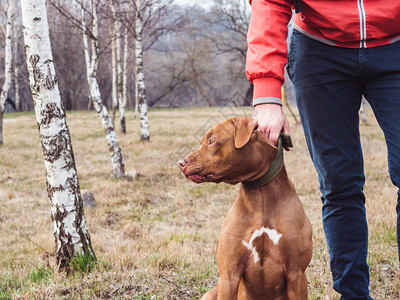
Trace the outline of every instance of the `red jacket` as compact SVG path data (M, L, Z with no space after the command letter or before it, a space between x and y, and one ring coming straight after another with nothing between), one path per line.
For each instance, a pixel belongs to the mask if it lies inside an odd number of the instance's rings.
M294 28L308 36L330 45L353 48L378 46L392 43L400 40L400 0L301 0L301 13L296 14L294 20ZM286 40L288 32L287 25L292 15L293 0L250 0L252 10L248 35L248 47L246 67L247 78L254 84L254 99L266 97L272 97L281 98L281 86L284 81L284 68L287 62L287 47Z

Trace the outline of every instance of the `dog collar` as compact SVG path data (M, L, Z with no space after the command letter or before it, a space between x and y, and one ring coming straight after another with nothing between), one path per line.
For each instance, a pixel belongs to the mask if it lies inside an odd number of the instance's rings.
M265 174L260 178L253 181L246 181L242 182L243 186L249 189L253 189L258 188L267 184L273 180L277 176L281 170L283 166L283 150L284 146L293 147L292 141L291 140L290 135L285 134L281 134L278 139L278 151L277 155L271 164L271 165Z

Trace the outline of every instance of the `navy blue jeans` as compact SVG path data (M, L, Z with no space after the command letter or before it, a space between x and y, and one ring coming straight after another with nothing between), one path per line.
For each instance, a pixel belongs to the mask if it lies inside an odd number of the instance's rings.
M391 181L400 188L400 42L389 45L365 49L352 49L330 46L309 38L294 30L289 53L288 73L294 85L297 102L310 154L318 174L323 206L322 210L323 224L330 254L334 289L342 295L342 299L369 299L369 268L367 264L368 231L363 190L365 179L359 129L359 111L362 95L368 100L384 133L388 151L388 162ZM399 219L400 203L397 198L397 230L399 243L400 225Z

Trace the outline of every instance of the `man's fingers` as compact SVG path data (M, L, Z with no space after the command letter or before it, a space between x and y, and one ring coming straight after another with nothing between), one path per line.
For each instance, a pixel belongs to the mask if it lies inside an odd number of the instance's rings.
M290 135L290 133L289 124L287 120L286 121L284 124L282 131L283 134ZM287 151L290 151L291 149L292 148L287 146L283 148Z
M258 122L258 126L257 130L268 138L269 133L269 129L267 125L264 124L259 121Z
M278 144L278 140L280 133L280 131L270 131L269 135L269 139L276 147Z
M289 123L286 121L283 126L282 131L283 135L284 134L290 135Z

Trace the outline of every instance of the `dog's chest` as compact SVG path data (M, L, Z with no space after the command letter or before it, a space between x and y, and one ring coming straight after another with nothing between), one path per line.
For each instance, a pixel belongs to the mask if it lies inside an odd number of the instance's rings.
M247 248L250 252L248 253L253 260L256 265L259 262L261 257L266 254L266 244L270 251L272 251L274 247L278 247L280 239L282 238L282 234L278 230L274 228L268 228L263 226L261 228L254 230L248 238L248 240L243 240L242 242L243 246Z

